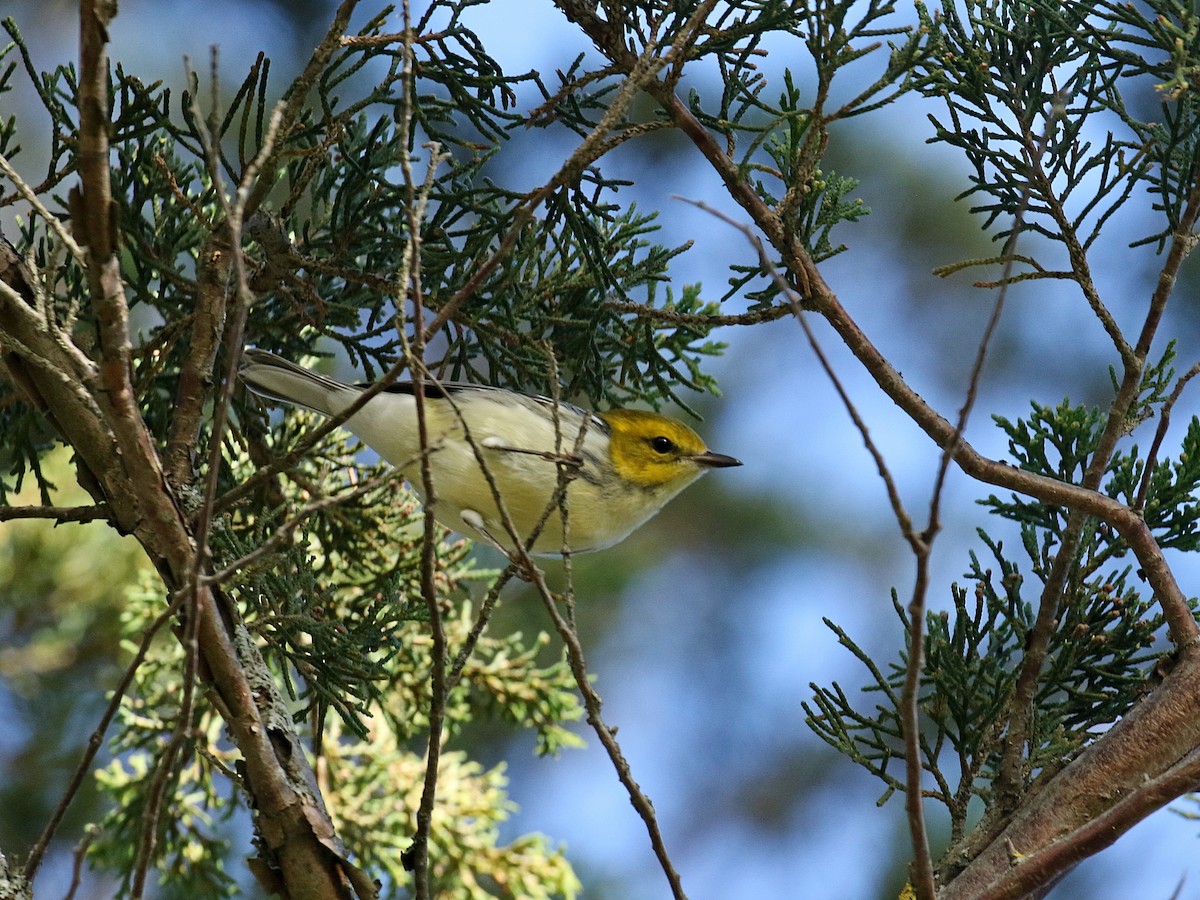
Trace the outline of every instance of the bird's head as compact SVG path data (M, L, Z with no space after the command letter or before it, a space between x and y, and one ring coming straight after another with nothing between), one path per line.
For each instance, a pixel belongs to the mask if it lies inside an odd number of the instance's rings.
M643 488L652 489L678 484L685 485L708 469L743 465L738 459L709 451L700 436L684 423L666 416L643 410L611 410L598 414L610 428L610 454L614 469L622 480Z

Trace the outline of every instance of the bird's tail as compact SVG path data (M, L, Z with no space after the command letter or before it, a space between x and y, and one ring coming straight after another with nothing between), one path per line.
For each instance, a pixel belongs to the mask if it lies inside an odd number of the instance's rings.
M330 416L336 415L353 401L360 389L334 380L302 367L272 353L248 347L243 354L243 365L238 375L251 391L269 399L296 405Z

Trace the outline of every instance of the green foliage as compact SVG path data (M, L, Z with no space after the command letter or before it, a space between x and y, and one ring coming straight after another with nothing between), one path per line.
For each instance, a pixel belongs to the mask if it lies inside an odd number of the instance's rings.
M922 765L936 783L931 795L943 802L950 813L953 841L964 836L972 797L990 802L1015 689L1042 592L1062 543L1067 517L1063 509L1013 495L1008 501L993 496L982 502L994 514L1019 526L1023 562L981 529L979 535L992 561L988 565L972 552L965 585L951 588L952 611L927 613L926 662L921 681L920 708L928 727L921 734ZM1087 529L1073 560L1058 607L1055 630L1035 696L1030 739L1024 767L1027 780L1058 767L1120 717L1143 692L1157 655L1152 648L1163 621L1153 594L1147 594L1132 576L1132 567L1118 563L1129 548L1110 528ZM885 797L905 787L900 705L908 654L881 670L842 629L825 622L867 668L871 679L864 691L880 698L871 711L862 710L837 684L827 688L813 684L814 700L805 706L808 723L818 735L886 783ZM1105 421L1098 411L1064 402L1054 409L1033 404L1030 417L1013 422L996 417L1009 440L1009 457L1024 470L1074 483L1079 482L1095 451ZM1178 460L1157 467L1150 480L1146 516L1162 547L1196 548L1200 468L1192 461L1200 447L1200 420L1192 419ZM1135 445L1111 458L1105 490L1110 495L1132 504L1144 474ZM893 604L907 634L910 626L904 608L893 592ZM1025 569L1036 578L1034 593L1027 591ZM1145 394L1155 395L1157 379L1149 378Z
M439 801L431 836L432 895L467 900L497 896L528 898L575 897L582 887L562 852L540 834L523 835L504 845L499 842L498 826L516 809L505 793L506 782L503 763L487 770L460 751L443 752L439 766ZM338 802L333 807L335 822L348 847L362 858L369 858L385 879L382 896L390 896L409 880L402 859L411 841L411 822L419 803L425 760L397 744L393 732L377 729L369 743L351 744L338 740L335 726L328 759L329 791Z
M697 119L725 138L727 152L737 160L742 176L752 184L758 196L778 213L785 227L818 263L845 250L845 245L832 243L831 232L839 223L856 221L870 211L852 194L859 181L822 168L831 124L886 105L910 89L909 76L926 52L924 35L915 29L878 26L896 11L894 2L872 2L865 4L837 3L797 4L732 3L724 14L726 30L721 39L699 45L717 58L723 89L714 109L695 88L689 93L688 106ZM761 42L778 32L804 40L816 73L812 97L804 97L793 70L783 70L783 89L773 104L765 93L769 80L753 60ZM833 104L834 83L843 70L876 52L880 36L900 37L878 79L842 105ZM726 298L742 293L760 308L771 305L780 292L777 281L765 277L757 260L750 264L733 264Z
M282 584L307 589L320 583L297 570L314 568L321 543L310 534L238 588L244 598L261 591L259 605L250 609L246 624L262 641L276 677L292 686L295 719L308 723L329 780L322 792L349 846L364 867L389 879L393 891L407 883L401 856L411 840L411 822L419 802L424 770L420 736L428 729L430 640L422 624L409 615L403 591L382 597L366 566L338 568L340 584L313 597L283 593ZM515 889L517 897L575 896L579 883L563 855L538 834L500 843L496 826L516 808L505 794L501 768L487 772L456 749L445 754L439 772L439 801L434 838L439 896L480 897ZM234 819L243 814L239 796L230 797L226 782L238 783L239 754L223 737L223 723L201 696L174 768L169 774L152 866L176 896L235 895L238 889L225 870ZM160 634L136 672L110 746L115 759L96 776L111 805L88 852L93 863L129 879L144 822L147 797L175 725L182 688L183 649L175 638ZM569 670L562 662L546 666L536 660L547 639L542 634L527 647L520 634L481 638L447 704L447 742L467 723L491 716L537 733L539 752L550 753L582 743L567 726L582 716ZM439 545L439 579L445 587L450 658L455 657L474 621L469 602L451 600L476 573L463 562L463 546ZM154 584L131 591L121 620L128 651L161 609L161 593ZM420 547L416 542L397 551L397 570L414 571ZM347 520L330 527L363 527L362 516L382 514L381 504L347 512ZM413 507L391 503L394 528L414 528ZM294 602L285 609L268 606L286 596ZM340 715L325 718L327 707Z
M295 358L340 354L372 378L405 354L418 325L447 312L424 360L437 375L615 404L683 402L680 388L717 392L705 364L725 346L711 338L726 298L744 294L756 313L777 308L780 283L755 260L731 264L730 291L712 303L698 285L672 286L667 270L688 247L656 244L656 213L637 208L598 163L605 152L671 124L640 99L613 111L635 56L669 58L654 89L678 90L703 130L699 147L770 237L781 276L795 246L819 263L844 250L839 227L866 215L854 179L822 161L835 126L914 90L947 103L934 139L960 151L974 169L969 196L986 226L1033 231L1067 256L1068 272L1022 256L1023 277L1074 279L1111 336L1120 335L1087 274L1087 254L1120 208L1142 190L1160 215L1140 242L1165 247L1192 200L1200 123L1195 89L1200 20L1188 4L1006 0L918 5L918 27L893 26L894 2L728 0L694 34L684 29L697 2L558 3L567 16L618 31L599 66L584 52L549 86L537 72L505 73L463 17L478 0L431 0L419 9L411 45L392 39L393 10L380 11L303 79L282 90L261 57L216 110L195 76L179 96L114 64L110 73L112 186L132 322L136 400L155 440L166 441L184 388L215 398L207 371L182 378L199 317L212 314L241 339L229 299L227 194L262 162L275 96L300 99L277 139L241 235L250 272L246 341ZM429 866L437 896L574 897L582 890L561 849L537 834L500 842L499 827L512 810L501 765L487 770L457 746L470 724L488 717L534 733L541 754L578 745L579 704L568 667L548 651L546 635L475 635L478 585L496 574L473 568L466 545L427 531L411 496L383 466L364 464L344 439L329 436L309 448L317 417L291 411L269 423L256 402L235 391L232 428L216 437L200 423L194 458L221 440L210 560L279 683L322 779L322 793L354 857L393 893L408 883L404 863L425 770L423 739L431 724L432 662L419 555L428 540L451 665L469 645L447 697ZM1162 619L1114 532L1088 523L1069 544L1066 510L1017 495L982 501L1021 540L1017 549L984 532L947 611L928 614L920 758L960 840L972 806L991 802L1040 597L1065 546L1072 550L1036 686L1018 790L1057 768L1128 710L1145 688ZM179 641L161 634L134 673L97 782L109 805L88 857L129 882L150 821L158 828L150 862L167 891L183 896L233 895L239 888L224 868L240 820L254 809L243 802L238 757L203 695L178 723L186 659ZM1142 511L1161 548L1200 549L1200 421L1193 420L1174 459L1144 458L1133 444L1096 461L1105 433L1127 435L1167 402L1174 351L1169 347L1119 421L1065 401L1014 421L997 417L1016 467L1075 485L1095 465L1104 493ZM879 666L836 624L826 623L869 671L867 711L834 683L804 705L813 730L885 783L885 797L905 787L899 706L907 658ZM37 73L15 24L4 22L12 43L0 51L0 97L23 71L53 123L45 172L29 180L53 212L70 219L65 187L77 175L79 81L72 66ZM0 378L0 504L24 488L51 504L66 473L48 462L53 430ZM52 229L33 217L18 236L63 333L86 355L98 326L82 270ZM532 191L511 160L533 127L590 148ZM129 651L162 610L161 592L147 575L127 596L120 623ZM769 82L761 59L777 37L808 52ZM19 159L18 122L0 120L0 154ZM1126 100L1148 86L1158 91L1154 116ZM1125 369L1138 374L1141 357L1117 339ZM201 504L191 487L175 494L190 516ZM406 256L415 236L421 249L415 281ZM914 627L894 592L892 602L906 634ZM519 107L520 93L533 91L540 107Z
M493 161L517 131L532 126L588 134L605 115L619 76L584 74L582 57L551 92L536 73L506 74L461 19L469 3L439 0L426 5L415 28L436 31L439 39L414 43L410 99L403 46L369 40L390 28L386 10L361 26L357 42L338 50L319 74L316 98L279 142L285 162L271 194L245 228L255 300L246 331L252 342L295 358L312 351L323 335L373 376L403 353L394 322L411 310L397 281L413 198L399 174L407 166L432 170L428 204L421 219L423 302L432 312L466 294L429 365L441 375L548 393L556 376L566 395L601 404L684 402L679 389L717 390L703 363L723 349L703 320L720 307L700 300L700 287L666 288L668 263L687 248L654 244L655 216L618 201L623 184L590 167L549 194L541 213L514 231L514 215L528 194ZM724 85L712 113L693 95L696 115L725 135L761 194L818 260L840 251L830 232L867 211L852 195L856 181L819 167L830 123L876 107L908 89L907 74L923 54L922 36L905 28L879 28L895 4L782 4L745 0L725 8L704 39L686 48L687 60L717 65ZM181 96L115 66L111 81L114 182L132 315L141 329L133 348L141 407L155 435L166 436L192 312L205 303L203 267L225 215L216 195L238 181L265 139L272 95L269 60L255 62L225 109L201 110L196 101L209 95L195 76ZM58 313L84 340L95 328L90 309L76 307L83 275L37 219L22 237L37 271L55 273L47 289ZM772 33L800 37L814 55L819 87L806 104L790 71L776 104L766 100L767 80L754 64L758 48ZM76 73L70 65L43 74L33 69L15 24L8 22L12 42L0 64L0 96L22 67L54 122L76 119ZM26 405L7 401L7 386L0 387L0 425L8 435L2 493L38 468L49 437ZM829 106L834 76L873 53L879 35L901 36L876 83L836 109ZM629 16L631 35L668 46L691 10L651 7ZM74 138L57 130L42 186L51 190L74 172ZM770 304L778 287L752 268L736 265L727 298L745 286L758 306ZM614 144L647 130L636 107L614 127ZM516 112L517 90L533 86L547 102L529 113ZM219 159L213 173L204 159L211 128L218 139ZM19 158L19 147L0 139L0 152ZM665 314L652 317L630 311L631 303ZM504 266L489 261L511 241ZM55 195L52 211L66 212L66 198ZM681 323L672 313L697 313ZM432 140L441 156L423 150ZM16 135L15 122L0 137Z
M1009 456L1021 468L1027 471L1048 475L1068 483L1078 483L1086 470L1099 440L1104 424L1104 417L1096 408L1074 407L1065 399L1058 407L1049 408L1033 402L1031 415L1014 423L1000 416L995 416L995 421L1008 437ZM983 502L997 513L1014 521L1041 527L1055 537L1060 537L1065 523L1065 510L1039 502L1013 496L1011 502L1002 502L994 497Z
M434 168L428 206L421 223L423 301L434 311L462 292L471 294L455 316L456 327L430 366L449 377L549 393L553 371L546 354L558 359L566 393L601 403L678 399L671 369L679 360L698 373L702 357L718 352L721 346L706 340L707 330L651 326L605 301L613 299L653 303L655 285L665 280L667 263L686 247L668 248L649 243L654 218L616 204L620 183L590 168L547 198L543 215L519 229L503 266L493 267L487 262L509 238L515 210L527 199L524 189L508 187L490 162L515 130L533 121L510 110L519 84L538 81L535 74L506 75L460 19L461 3L431 3L421 19L442 39L414 46L416 77L411 105L405 99L398 47L351 48L331 61L328 89L354 90L362 79L356 73L378 58L391 62L385 78L345 100L323 91L324 107L306 114L274 208L283 212L288 274L268 286L251 317L251 329L262 345L293 355L312 347L312 329L333 338L370 373L389 366L402 350L394 331L396 282L412 198L396 175L405 164ZM411 149L434 140L448 164ZM412 133L395 123L410 108L415 115ZM364 37L384 31L382 16L362 29ZM711 389L711 379L693 376L688 386Z
M221 739L222 723L203 702L196 705L183 747L171 772L158 776L157 770L169 744L181 708L183 650L181 644L167 633L155 640L135 673L133 686L122 702L118 724L109 743L114 759L95 774L101 791L112 805L96 827L88 851L91 862L120 876L123 895L129 890L154 784L156 777L168 778L164 813L158 816L154 864L160 880L183 896L234 896L237 887L223 865L230 850L228 824L237 807L229 802L223 779L212 776L231 772L235 756ZM147 627L162 611L161 585L146 577L128 591L121 619L124 647L132 658Z
M549 392L557 378L564 394L603 404L678 400L681 387L716 392L703 364L723 349L703 320L720 311L696 286L672 288L666 269L683 249L655 244L656 218L621 200L622 183L591 167L564 180L524 224L513 225L526 187L492 160L527 125L589 130L583 104L516 113L516 90L530 84L549 96L535 73L505 74L460 19L468 3L427 3L415 28L439 37L407 48L387 41L345 44L316 75L316 91L278 142L283 162L244 233L253 300L246 327L246 341L298 358L336 346L371 377L399 357L412 304L399 277L409 228L422 230L421 299L430 316L463 294L452 324L431 347L430 367L449 377ZM226 587L289 700L293 717L326 761L355 760L324 799L345 823L360 858L398 886L424 761L414 751L429 726L431 650L418 571L424 528L411 496L380 466L362 466L344 439L328 438L251 493L219 504L210 539L213 567L237 573ZM182 94L113 66L110 74L112 185L131 320L136 397L152 435L164 441L172 427L194 324L227 285L213 282L212 260L228 238L222 196L238 183L265 142L273 102L269 60L257 60L223 109L203 109L210 92L193 76ZM172 738L183 684L183 654L177 640L161 634L133 675L98 783L109 805L88 856L129 883L146 822L158 823L151 868L179 896L232 894L238 888L224 868L235 824L245 812L237 785L239 760L202 695L182 733ZM487 771L452 749L442 767L435 878L440 896L573 896L580 887L561 853L537 835L500 845L495 827L511 810L499 770ZM570 726L582 716L572 678L562 659L547 660L547 637L480 636L447 703L444 740L453 742L467 723L491 717L535 733L540 754L582 743ZM32 180L52 211L69 219L64 188L77 172L78 77L72 65L36 73L15 24L8 22L12 44L0 51L0 96L23 70L54 125L46 171ZM18 238L60 324L86 352L98 329L82 269L42 220L31 216ZM290 413L272 425L238 394L233 428L222 446L219 493L235 488L307 439L316 417ZM42 504L61 499L43 459L54 443L44 419L0 378L1 503L32 473ZM474 624L471 590L490 574L471 567L468 546L438 533L435 573L453 660ZM147 581L131 594L121 617L126 643L135 641L162 607L161 592ZM410 166L429 176L428 203L418 217L402 171ZM0 124L0 153L22 163L15 119ZM394 30L387 11L360 28L360 39ZM163 783L161 814L147 810L150 783ZM204 422L194 454L202 460L212 439ZM170 772L157 770L167 746L179 750ZM403 772L409 804L397 803L392 789ZM351 821L373 797L375 821ZM194 514L198 497L181 490L179 500Z
M1188 4L1163 0L1140 5L1120 2L1063 3L1046 0L990 0L962 5L946 0L935 18L920 4L923 27L930 35L931 53L921 60L920 91L945 100L948 119L930 118L937 130L936 140L958 148L974 167L973 186L962 195L980 199L972 211L983 213L986 225L1024 212L1024 228L1067 246L1074 253L1089 248L1112 216L1139 186L1153 195L1155 208L1163 213L1160 228L1134 244L1154 242L1160 249L1175 229L1193 182L1200 103L1187 78L1196 71L1199 20ZM1139 118L1135 95L1153 86L1159 91L1158 115L1151 120ZM1008 237L1008 225L1001 226L996 238Z
M429 203L421 223L423 302L435 311L461 292L470 292L431 367L445 376L550 393L554 355L565 393L608 404L677 399L680 386L715 391L702 362L722 349L698 318L679 328L622 310L616 300L674 308L673 292L657 290L672 258L685 249L653 244L654 217L617 204L620 183L591 168L548 198L543 214L515 232L516 243L502 267L487 264L505 241L526 191L503 185L488 161L529 118L511 111L517 86L537 80L535 74L506 75L462 22L460 3L430 3L421 21L441 34L439 41L414 45L416 79L411 103L404 96L403 52L394 43L360 44L338 51L321 74L318 99L280 141L287 163L264 207L246 228L255 300L247 330L252 341L296 358L311 351L322 334L340 346L371 375L389 366L403 351L393 320L407 309L394 301L412 197L397 176L404 165L434 166ZM192 311L205 302L201 267L224 218L216 192L237 181L263 141L270 108L269 62L260 59L241 83L227 109L212 111L221 149L218 186L204 160L209 123L197 108L198 80L178 99L160 82L148 84L116 65L112 78L114 179L131 313L142 329L133 349L142 409L155 435L166 436ZM82 273L37 219L22 236L36 270L56 273L47 288L60 318L82 336L96 329L89 310L71 300L84 294ZM0 492L18 485L51 442L29 406L11 402L7 385L0 390L0 425L7 435L5 464L12 481L0 478ZM42 103L57 122L73 118L78 99L72 66L36 76ZM53 187L73 172L70 140L53 153L43 182ZM436 141L447 162L412 154L424 141ZM381 34L390 20L382 13L360 29L363 38ZM0 69L0 95L9 88L16 62ZM21 49L15 24L8 23L15 42L3 51L10 57ZM415 117L412 131L396 123L410 109ZM18 148L0 141L0 152L19 157Z
M513 219L527 196L518 176L498 170L492 158L519 128L556 121L558 112L515 113L515 91L538 76L505 74L461 20L464 3L433 2L415 25L439 38L412 45L412 66L396 42L362 42L340 48L317 75L316 92L278 143L284 162L244 233L254 301L246 325L247 341L298 358L336 346L371 377L400 357L411 303L399 278L409 228L422 229L421 299L429 315L467 294L428 363L442 376L549 392L556 377L564 393L602 404L675 400L681 388L716 391L703 363L722 350L701 318L719 311L696 287L671 288L666 267L685 248L656 245L654 218L619 200L622 184L591 168L562 183L521 227ZM398 888L424 763L415 750L429 726L431 652L418 573L424 528L411 496L379 466L362 466L344 439L329 438L252 493L219 505L210 540L214 568L237 571L228 588L318 756L356 761L325 796L366 867L382 871ZM164 441L171 427L195 318L213 299L211 259L226 238L222 194L238 183L265 141L275 88L267 59L254 63L224 109L201 109L209 93L194 77L181 95L114 66L110 79L114 194L131 318L136 397L152 434ZM115 759L99 774L100 789L111 804L89 853L92 862L131 878L151 781L167 778L151 866L180 895L212 896L237 890L224 868L234 821L244 813L236 772L239 760L201 697L171 772L157 772L183 689L179 642L163 636L138 668L110 744ZM511 810L498 769L488 772L452 749L442 767L435 879L441 896L574 896L579 884L559 851L536 835L500 845L495 827ZM469 722L491 717L535 733L539 753L580 745L570 725L582 716L572 678L562 659L547 661L546 636L480 636L447 703L444 739L452 742ZM78 91L74 67L36 73L12 22L0 66L0 95L23 67L57 128L40 190L52 210L65 215L69 204L56 188L75 174ZM234 429L223 445L218 490L228 491L307 439L316 417L290 413L273 425L238 395ZM86 348L97 330L82 271L41 220L32 218L19 238L61 324ZM32 472L44 504L57 496L41 461L53 442L44 420L0 379L0 426L5 436L0 502ZM435 573L453 660L474 622L470 590L490 574L471 567L468 546L438 533ZM163 601L148 584L132 599L122 619L127 641L139 636ZM402 171L430 167L428 203L419 217ZM0 127L0 153L20 159L15 121ZM394 20L383 12L361 27L362 39L393 30ZM677 324L630 312L630 304L664 310ZM202 428L195 457L202 458L212 437ZM199 500L185 492L179 500L195 513ZM373 803L374 822L353 818ZM306 502L312 505L298 524L288 522ZM504 247L503 266L488 262ZM217 158L206 156L215 134Z
M1155 468L1151 474L1145 510L1147 523L1155 533L1160 546L1188 552L1200 549L1200 506L1200 422L1193 418L1181 443L1181 449L1177 459ZM1143 472L1135 457L1122 457L1121 464L1129 470L1128 475L1113 486L1128 496L1128 486Z
M1143 506L1143 514L1160 547L1188 551L1200 546L1198 535L1200 479L1200 424L1193 418L1180 444L1178 456L1154 466L1148 475L1137 444L1114 451L1102 490L1109 496L1133 507ZM1009 454L1021 468L1077 484L1089 464L1105 424L1103 415L1095 408L1074 407L1065 401L1053 410L1033 403L1030 418L1014 423L997 416L996 421L1008 437ZM1015 495L1005 502L993 496L982 502L995 513L1025 525L1037 526L1053 539L1061 539L1066 520L1062 509ZM1147 368L1138 400L1132 406L1131 417L1145 419L1166 399L1166 388L1173 376L1174 347L1170 345L1157 363ZM1098 563L1126 553L1128 548L1118 536L1105 532Z

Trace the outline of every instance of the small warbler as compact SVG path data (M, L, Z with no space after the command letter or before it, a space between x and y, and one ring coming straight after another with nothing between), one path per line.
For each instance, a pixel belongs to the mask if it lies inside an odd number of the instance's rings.
M620 409L592 414L570 404L498 388L461 383L426 383L424 405L435 518L447 527L511 552L514 542L505 527L477 454L482 458L517 532L525 542L554 496L559 483L559 462L566 462L572 474L567 489L569 542L572 552L591 552L616 544L660 510L672 498L710 468L741 466L739 459L709 451L699 436L684 423L652 412ZM418 495L423 495L417 413L412 383L395 383L372 397L343 424L390 464L400 467ZM367 386L342 384L263 350L245 349L240 378L253 392L273 400L298 405L330 417L347 410ZM530 550L537 555L554 555L563 548L563 522L556 508Z

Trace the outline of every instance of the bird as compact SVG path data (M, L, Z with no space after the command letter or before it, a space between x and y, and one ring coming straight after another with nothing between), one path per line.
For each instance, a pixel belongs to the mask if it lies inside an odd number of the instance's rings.
M450 530L486 542L512 557L518 548L535 556L596 552L619 543L708 470L742 466L737 458L711 451L693 429L675 418L635 408L590 412L566 402L485 385L423 381L424 411L434 518ZM426 502L416 400L412 382L395 382L372 396L342 425L402 473L422 501ZM299 406L332 418L343 414L370 385L342 383L265 350L246 347L238 376L250 391L269 400ZM556 503L539 534L530 542L535 528L555 499L563 465L569 474L565 492L566 528ZM495 495L507 511L512 530L506 525Z

